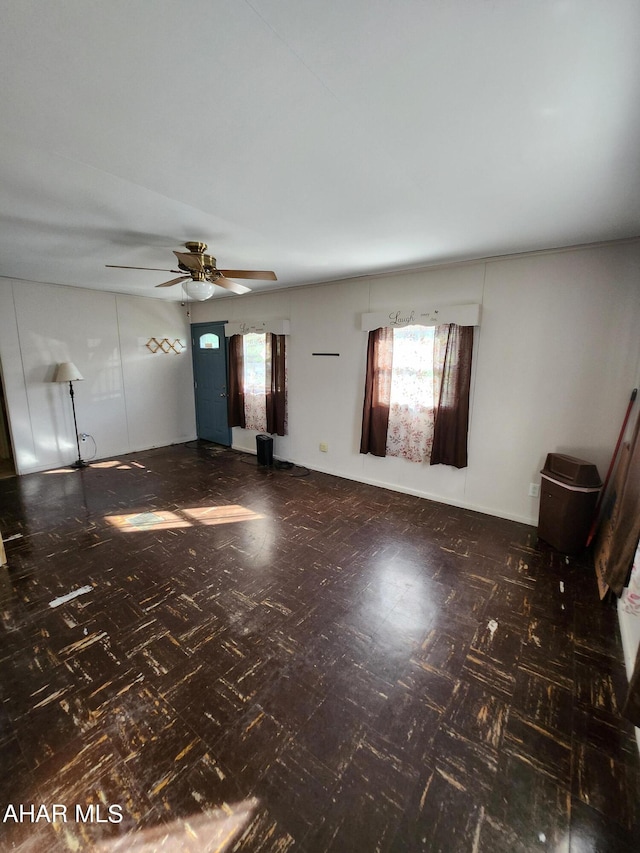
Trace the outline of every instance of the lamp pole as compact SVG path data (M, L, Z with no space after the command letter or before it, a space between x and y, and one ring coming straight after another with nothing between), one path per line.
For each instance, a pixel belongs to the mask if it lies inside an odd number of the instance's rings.
M80 468L87 467L87 463L82 460L80 450L80 442L78 432L74 396L73 382L83 380L83 377L77 367L71 362L58 363L53 380L58 383L69 382L69 391L71 399L74 425L78 455L78 459L69 467Z
M74 397L74 393L72 381L69 381L69 389L72 405L74 424L78 454L78 459L73 463L72 467L77 468L87 467L87 463L81 459L80 445L75 408Z

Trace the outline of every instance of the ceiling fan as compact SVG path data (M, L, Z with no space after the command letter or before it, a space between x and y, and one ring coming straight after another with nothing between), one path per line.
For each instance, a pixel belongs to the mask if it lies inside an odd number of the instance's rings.
M207 244L195 241L185 242L186 252L173 251L178 261L178 270L164 270L156 268L134 267L106 264L109 268L151 270L186 274L160 284L155 287L169 287L190 280L196 282L206 282L220 286L235 294L243 294L248 292L252 289L229 279L236 279L277 280L275 273L271 271L257 270L219 270L216 265L216 258L205 253L207 249Z

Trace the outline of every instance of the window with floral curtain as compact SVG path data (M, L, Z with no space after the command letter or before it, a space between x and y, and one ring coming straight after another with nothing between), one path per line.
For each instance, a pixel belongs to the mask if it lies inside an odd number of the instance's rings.
M435 327L413 326L377 329L369 333L363 424L360 452L381 456L402 457L414 462L451 465L460 468L467 466L467 443L473 327L450 324Z
M228 413L229 425L280 435L286 435L286 362L285 335L265 334L232 335L229 344L229 380Z
M423 462L429 459L433 443L434 423L434 388L433 377L434 327L407 326L393 329L393 346L388 428L386 442L386 455L405 458L414 462Z
M266 430L266 334L246 334L242 336L244 372L243 378L244 388L245 428L262 432Z

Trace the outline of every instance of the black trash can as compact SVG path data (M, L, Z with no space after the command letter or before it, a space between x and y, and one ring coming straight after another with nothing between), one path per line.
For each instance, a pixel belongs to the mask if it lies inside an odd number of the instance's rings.
M544 467L541 472L542 477L538 532L539 538L551 545L562 553L570 555L579 553L584 550L602 484L596 466L586 461L562 454L549 453Z
M273 438L266 434L258 434L256 437L257 453L258 465L269 466L273 465Z

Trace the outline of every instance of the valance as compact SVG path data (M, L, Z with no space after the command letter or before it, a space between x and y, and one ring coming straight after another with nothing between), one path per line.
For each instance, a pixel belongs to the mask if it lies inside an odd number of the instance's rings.
M234 335L257 334L271 333L277 335L286 335L290 334L290 320L282 318L275 318L277 319L263 320L232 321L225 324L225 337L231 337Z
M378 328L391 328L412 325L434 326L452 324L460 326L480 326L481 305L477 304L462 304L460 305L451 305L437 306L430 308L395 308L389 311L363 314L361 318L361 331L372 331Z

